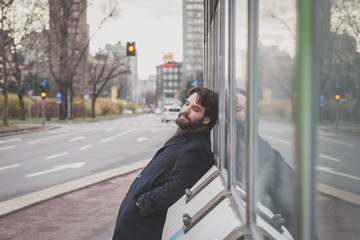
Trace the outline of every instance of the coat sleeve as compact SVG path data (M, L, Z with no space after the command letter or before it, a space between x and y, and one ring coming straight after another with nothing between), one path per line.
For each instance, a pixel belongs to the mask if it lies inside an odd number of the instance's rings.
M140 214L141 217L145 217L152 214L157 211L165 211L183 195L186 188L192 187L211 166L213 159L210 159L210 156L206 150L200 146L189 146L179 156L170 172L169 179L162 185L154 189L139 196L137 200Z

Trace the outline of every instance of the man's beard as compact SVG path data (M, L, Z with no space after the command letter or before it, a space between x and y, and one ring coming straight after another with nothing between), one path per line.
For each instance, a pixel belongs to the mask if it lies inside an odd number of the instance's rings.
M204 121L205 115L203 118L191 121L191 120L186 113L182 112L180 112L177 119L175 121L179 128L184 130L187 129L196 129L201 127L205 124L203 124L203 119ZM182 119L181 116L185 116L188 121L186 123L186 120Z

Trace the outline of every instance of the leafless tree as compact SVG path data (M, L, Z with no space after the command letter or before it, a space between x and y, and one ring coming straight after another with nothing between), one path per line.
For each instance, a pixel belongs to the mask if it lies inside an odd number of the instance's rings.
M4 126L8 126L8 96L9 80L9 76L10 74L7 67L8 67L8 62L9 44L10 44L12 40L9 35L7 30L7 17L10 13L10 10L12 6L13 2L13 0L7 0L9 1L1 0L0 1L0 37L0 53L2 68L2 84L4 96L4 103L3 124Z
M8 124L8 95L9 81L14 80L17 86L20 109L20 119L25 120L25 110L23 98L25 91L24 91L22 71L24 58L21 52L21 37L29 32L34 23L34 17L35 13L34 9L35 7L34 0L26 0L22 1L16 0L7 0L9 1L0 0L1 16L1 23L0 27L1 31L0 46L3 74L4 105L4 110L3 123L6 127Z
M99 56L99 55L92 61L87 63L87 67L89 78L89 82L91 90L91 97L92 95L91 104L91 116L95 119L95 106L96 100L102 92L106 86L108 86L111 81L117 77L123 74L129 74L130 72L128 69L128 67L121 64L118 61L110 59L107 55Z
M342 29L345 29L347 33L355 39L356 39L357 49L360 49L360 16L359 12L360 6L360 0L337 0L334 5L339 13L339 17L342 21L342 26L341 24ZM353 58L353 61L349 61L347 65L349 70L357 74L357 85L354 81L353 87L356 88L353 92L355 96L356 100L354 119L355 123L360 121L360 72L360 55L359 51L356 51L357 56Z
M7 43L7 49L10 50L7 54L6 60L7 64L7 70L9 71L11 78L15 81L17 88L17 93L19 101L20 109L20 120L25 120L25 109L24 102L23 98L26 91L25 90L23 74L24 62L24 54L26 54L21 46L21 37L27 34L33 29L36 24L34 17L36 14L36 5L34 0L30 0L18 1L19 0L13 2L10 12L7 17L6 22L8 37L12 40Z
M84 39L84 33L80 31L80 26L84 24L84 16L86 13L86 1L62 0L48 0L47 4L42 5L45 10L47 8L50 14L50 24L47 37L48 39L48 48L49 68L52 79L54 79L60 93L62 93L63 101L60 105L60 119L65 119L68 111L68 105L71 108L72 102L72 98L70 98L70 103L68 104L68 94L74 94L74 80L84 68L84 64L86 64L86 60L88 53L89 42L95 34L89 37L85 37L85 41L79 41L79 38ZM98 27L99 29L108 20L119 15L119 11L116 5L113 1L108 1L103 4L109 7L104 7L104 16Z

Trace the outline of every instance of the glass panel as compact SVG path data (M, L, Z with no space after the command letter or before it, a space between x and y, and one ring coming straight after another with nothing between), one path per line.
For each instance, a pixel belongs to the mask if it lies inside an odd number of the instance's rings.
M316 220L317 232L319 239L359 239L360 231L359 225L360 209L360 124L360 91L359 87L360 81L360 0L352 0L336 1L320 1L321 16L318 20L321 24L321 31L318 36L320 41L320 76L319 97L320 101L319 112L319 121L317 133L318 147L318 160L315 167L317 181L316 210Z
M258 127L250 130L255 131L254 176L253 180L255 216L254 223L277 239L276 234L283 234L280 229L284 227L293 234L292 218L294 213L294 192L293 183L294 173L293 169L294 163L295 150L293 116L293 106L295 99L293 95L295 59L296 0L285 1L268 0L259 2L258 57L259 63L257 77L256 93L251 93L258 97L258 108L256 112L258 117Z
M214 15L215 17L215 44L216 42L215 51L215 80L218 87L214 88L219 92L219 116L218 118L219 122L218 126L219 126L218 130L219 138L219 156L221 163L222 168L227 168L225 157L225 153L224 149L225 149L224 143L225 131L224 133L225 119L224 97L224 89L222 75L222 50L222 24L221 7L219 3Z
M246 69L247 43L247 34L248 36L247 27L247 16L248 18L247 9L247 0L238 0L235 4L236 9L235 14L236 20L235 27L236 27L235 32L235 73L236 89L235 110L232 110L237 114L235 115L236 121L236 161L234 165L235 167L235 177L237 181L235 181L236 186L242 189L239 193L240 193L243 200L244 198L245 180L246 166L245 161L246 154L245 133L246 111L246 98L244 94L246 87L246 79L247 73Z

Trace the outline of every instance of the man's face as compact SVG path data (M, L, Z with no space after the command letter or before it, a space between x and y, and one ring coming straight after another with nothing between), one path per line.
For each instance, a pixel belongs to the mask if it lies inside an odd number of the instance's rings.
M210 118L207 116L204 117L205 111L205 107L202 107L200 103L197 102L198 93L193 93L186 101L186 102L181 111L176 121L176 124L182 129L195 129L207 124L210 122Z
M238 121L245 122L246 120L246 98L243 94L237 93L236 110L236 120Z

